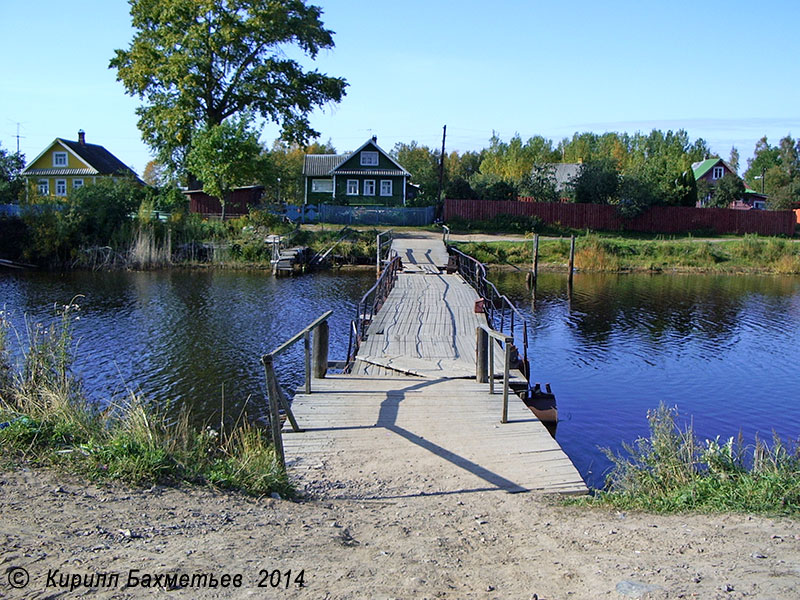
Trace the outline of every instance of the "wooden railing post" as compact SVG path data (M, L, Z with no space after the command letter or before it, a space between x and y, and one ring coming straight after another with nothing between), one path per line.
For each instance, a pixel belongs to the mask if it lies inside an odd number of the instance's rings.
M274 369L273 355L263 355L262 360L265 370L265 376L267 385L271 435L276 456L282 469L285 471L285 456L282 441L281 426L278 405L280 401L281 395Z
M314 378L321 379L325 377L327 371L329 348L329 325L326 319L316 327L314 335L313 354L313 365L312 369Z
M312 375L311 370L311 348L310 331L306 331L303 337L304 345L305 375L305 394L311 394L311 379Z
M507 340L505 344L504 372L503 393L503 407L501 423L508 423L508 403L510 360L511 356L512 344Z
M486 383L488 379L488 357L489 335L482 327L477 327L476 332L476 379L478 383Z
M490 394L494 394L494 353L495 343L493 340L489 340L488 347L489 347L488 358L488 376L489 380Z

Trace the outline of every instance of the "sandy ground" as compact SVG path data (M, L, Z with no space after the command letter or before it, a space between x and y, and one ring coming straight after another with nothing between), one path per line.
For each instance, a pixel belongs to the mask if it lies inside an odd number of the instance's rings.
M487 491L441 495L385 496L359 483L308 479L300 482L316 496L300 502L271 498L256 499L204 488L168 488L135 489L90 484L45 470L22 470L0 473L0 598L46 598L69 597L116 598L162 597L179 598L501 598L505 599L616 598L721 598L796 599L800 593L800 528L797 521L733 515L709 516L659 516L560 506L552 497ZM208 574L221 583L226 573L231 577L228 588L189 587L193 575L198 586ZM167 576L187 575L184 587L163 588ZM146 576L161 576L161 586L142 588ZM295 581L302 570L304 588ZM69 588L77 580L82 584L70 593ZM241 587L232 587L239 575Z

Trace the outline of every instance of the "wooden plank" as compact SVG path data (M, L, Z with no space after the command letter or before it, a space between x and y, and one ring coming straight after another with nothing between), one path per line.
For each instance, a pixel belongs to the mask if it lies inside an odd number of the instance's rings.
M447 264L447 255L442 242L396 237L392 246L403 258L407 271L399 274L393 290L367 330L351 375L337 375L314 381L313 394L298 393L292 407L303 433L286 433L283 444L292 473L300 478L311 469L315 478L322 476L338 481L359 481L359 489L374 497L420 493L440 493L476 489L500 489L513 492L536 490L563 493L586 493L586 486L572 463L544 427L515 395L509 394L508 423L501 424L502 384L496 380L496 394L489 394L489 385L475 382L475 330L486 323L485 315L473 312L478 295L460 276L441 274L438 268ZM503 352L496 347L494 373L503 373ZM514 371L513 376L519 381L522 375Z
M328 393L300 394L295 399L295 414L306 432L284 436L287 460L299 474L310 460L317 461L324 457L327 472L337 479L356 477L368 464L380 469L382 484L374 489L376 495L387 493L385 481L405 473L406 460L411 460L426 477L438 481L434 491L441 492L490 487L511 491L538 490L566 493L585 493L586 489L577 471L542 425L519 401L510 406L510 423L500 426L500 395L488 396L487 386L470 381L446 379L433 381L394 378L388 379L342 376L335 376L319 381ZM387 492L402 493L402 489Z

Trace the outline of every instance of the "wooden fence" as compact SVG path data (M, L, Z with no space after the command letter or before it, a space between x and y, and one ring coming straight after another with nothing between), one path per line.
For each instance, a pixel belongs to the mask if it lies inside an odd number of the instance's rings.
M793 236L797 222L795 213L791 210L781 211L741 210L710 208L678 207L652 207L646 212L631 219L621 217L614 206L590 204L524 202L516 201L469 200L447 199L444 205L443 218L446 222L454 218L469 220L489 220L498 215L509 215L517 217L537 217L547 224L577 229L606 230L621 230L652 233L682 233L696 231L706 231L721 234L740 234L751 233L767 236L782 235Z

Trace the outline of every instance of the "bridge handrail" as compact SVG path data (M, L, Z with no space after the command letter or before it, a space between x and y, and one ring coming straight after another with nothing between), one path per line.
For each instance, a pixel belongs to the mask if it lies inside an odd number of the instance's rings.
M363 296L357 306L357 313L355 321L355 329L351 328L351 339L348 345L348 365L354 361L361 342L365 336L367 327L382 306L394 286L397 279L397 275L402 265L401 258L396 252L392 251L390 260L386 267L381 273L377 281Z
M521 321L523 325L523 350L526 363L528 359L527 349L528 345L528 322L506 295L500 293L492 282L487 279L485 266L475 258L464 253L452 246L447 246L448 251L456 260L456 267L459 274L474 288L481 298L485 299L484 307L489 323L492 328L502 332L505 328L506 312L510 313L509 321L511 336L515 333L515 320Z
M442 240L445 245L445 247L449 247L450 245L450 229L447 225L441 224L442 230Z
M486 325L479 325L476 329L476 381L483 382L488 378L490 394L494 394L494 354L495 344L490 340L496 340L503 344L504 348L503 389L503 401L501 423L507 423L511 356L513 341L513 337L494 330Z
M272 351L261 356L261 361L264 366L270 416L270 423L271 435L276 454L281 466L285 471L285 457L283 448L279 410L279 405L284 411L295 433L301 431L288 402L278 382L274 367L274 358L302 339L304 343L305 365L305 393L310 394L312 373L314 377L319 379L324 378L328 364L329 334L328 318L332 315L333 311L329 310ZM317 330L314 336L312 356L311 335L313 330Z
M385 256L386 254L386 260L389 260L391 256L391 247L394 236L394 231L391 229L384 231L377 234L376 245L376 277L380 278L382 261L383 261L384 249L386 249Z

